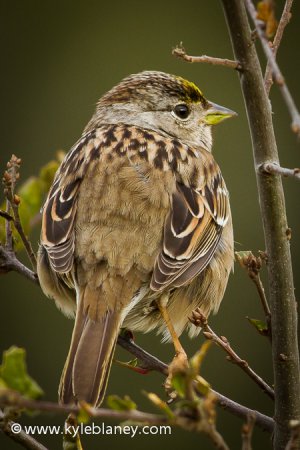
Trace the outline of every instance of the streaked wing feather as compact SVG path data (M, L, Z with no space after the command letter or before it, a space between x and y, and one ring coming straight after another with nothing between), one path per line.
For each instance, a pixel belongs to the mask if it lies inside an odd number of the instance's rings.
M42 215L43 217L42 223L41 242L48 254L50 263L53 270L61 274L68 273L71 269L73 264L74 242L74 223L77 207L77 197L80 184L87 164L90 161L84 157L87 146L89 146L89 151L93 152L93 145L94 133L88 133L70 150L56 175L55 179L44 206ZM76 170L71 170L72 167L76 167Z
M185 284L207 267L217 247L221 237L223 227L228 219L228 203L226 186L217 166L216 171L210 183L197 189L177 183L175 192L172 198L172 208L166 220L164 230L163 248L157 258L151 281L151 288L155 291L160 291L168 287L178 287Z

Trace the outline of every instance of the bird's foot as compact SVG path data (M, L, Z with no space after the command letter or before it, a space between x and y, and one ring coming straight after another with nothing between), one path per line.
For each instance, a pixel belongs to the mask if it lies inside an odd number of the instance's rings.
M168 375L166 380L164 384L164 386L168 394L171 398L174 398L174 389L172 385L172 380L174 376L178 373L184 373L189 368L189 364L187 355L184 350L182 350L177 352L168 367Z

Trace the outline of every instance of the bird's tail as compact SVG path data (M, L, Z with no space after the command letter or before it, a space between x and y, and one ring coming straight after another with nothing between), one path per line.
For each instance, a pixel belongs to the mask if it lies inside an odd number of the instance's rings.
M119 330L121 322L121 316L120 311L103 308L105 302L99 298L99 294L87 288L81 294L78 303L75 322L70 349L61 378L59 390L59 397L61 402L65 404L83 400L93 405L98 406L102 403L104 397Z

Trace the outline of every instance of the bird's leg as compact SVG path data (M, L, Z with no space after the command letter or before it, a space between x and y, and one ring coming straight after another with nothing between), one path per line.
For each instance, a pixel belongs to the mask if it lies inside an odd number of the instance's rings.
M175 350L175 355L169 367L169 375L167 381L170 380L173 374L179 371L184 370L188 367L188 359L186 353L181 344L178 337L167 310L167 306L169 295L165 293L157 300L157 304L160 311L162 317L166 325L172 339Z

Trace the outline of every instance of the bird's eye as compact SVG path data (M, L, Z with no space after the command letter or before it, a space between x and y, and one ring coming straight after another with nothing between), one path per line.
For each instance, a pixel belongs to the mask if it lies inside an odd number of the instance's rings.
M175 114L178 118L183 119L187 119L190 113L190 111L189 107L185 104L179 104L175 106L174 111Z

